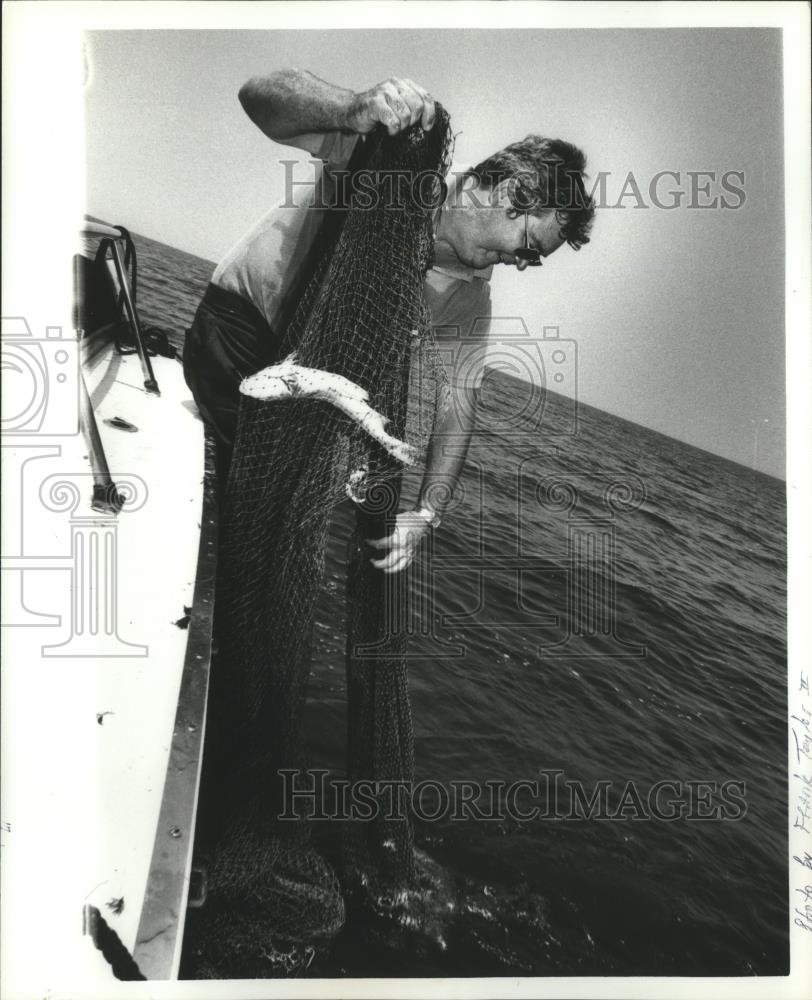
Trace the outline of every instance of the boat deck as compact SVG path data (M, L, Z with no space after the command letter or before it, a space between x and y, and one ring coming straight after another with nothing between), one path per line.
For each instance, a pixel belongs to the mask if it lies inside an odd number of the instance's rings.
M177 359L152 358L161 396L145 392L138 355L120 356L109 346L85 364L85 376L113 480L128 500L117 516L91 508L93 478L85 436L61 437L46 455L21 447L15 459L29 487L35 472L41 503L25 504L25 528L42 552L21 564L21 603L32 627L7 630L7 649L16 665L5 692L16 708L7 737L26 759L14 761L18 785L5 791L14 808L4 840L9 879L4 888L16 919L33 925L21 940L47 943L47 967L59 967L62 982L110 982L114 973L89 934L82 935L83 918L95 907L148 978L170 978L176 974L188 883L208 675L216 536L212 490L204 490L206 456L211 450ZM31 899L24 873L35 872L41 885L43 867L50 872L51 899ZM119 429L105 422L118 417L138 430Z

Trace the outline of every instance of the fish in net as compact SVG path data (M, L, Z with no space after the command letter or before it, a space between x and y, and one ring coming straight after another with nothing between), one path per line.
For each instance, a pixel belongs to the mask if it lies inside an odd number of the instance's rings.
M278 364L244 383L234 452L223 504L217 592L218 652L211 679L205 768L218 799L205 805L209 864L207 904L194 914L198 976L238 977L289 974L288 945L306 948L333 935L344 921L344 901L337 876L309 843L306 819L279 819L297 812L280 772L301 770L306 759L301 725L309 675L315 604L322 582L332 510L350 495L356 507L356 525L348 546L346 667L348 702L348 780L411 783L413 771L413 738L404 662L405 630L396 626L409 592L402 580L373 568L364 539L383 537L397 512L403 465L421 468L436 417L448 403L448 382L436 348L422 286L433 255L433 212L443 199L452 141L448 115L438 104L434 127L429 132L416 125L392 138L381 128L363 143L365 163L353 175L353 198L324 229L312 275L282 333ZM394 900L414 888L416 875L412 827L407 813L347 822L342 885Z

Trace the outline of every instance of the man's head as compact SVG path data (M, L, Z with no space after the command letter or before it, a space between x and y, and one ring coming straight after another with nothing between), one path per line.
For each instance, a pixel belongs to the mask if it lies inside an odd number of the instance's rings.
M522 271L528 263L516 258L515 250L527 242L545 258L566 242L576 250L588 242L595 206L584 187L585 154L571 143L530 134L522 141L510 145L489 157L470 170L443 215L439 235L449 243L462 262L472 267L484 267L497 263L514 264Z

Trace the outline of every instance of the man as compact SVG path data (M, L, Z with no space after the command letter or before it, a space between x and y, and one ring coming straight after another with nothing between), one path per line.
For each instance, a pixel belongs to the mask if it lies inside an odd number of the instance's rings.
M455 329L467 338L477 319L478 347L448 373L454 403L439 410L428 449L424 479L416 508L399 513L388 538L368 538L378 521L360 510L348 561L357 610L363 594L363 623L347 621L348 779L412 781L413 749L405 661L384 652L381 660L357 656L348 639L376 632L391 592L369 578L405 570L425 536L439 522L460 475L474 426L476 392L481 376L491 309L489 279L497 263L524 271L534 254L543 259L567 242L576 248L587 241L593 208L583 189L584 155L567 143L530 136L449 179L447 196L433 215L435 262L424 278L423 291L436 331ZM202 415L216 436L219 486L224 488L234 444L242 379L280 360L282 338L316 251L325 214L318 206L333 204L339 175L364 137L381 125L393 136L416 124L432 129L435 104L424 88L409 80L392 79L359 94L333 86L302 70L285 70L248 81L240 91L240 101L253 122L272 140L301 148L321 163L316 184L297 184L286 202L267 213L219 263L185 340L184 372ZM283 792L256 762L269 758L298 768L301 703L309 666L298 658L297 654L243 664L240 655L222 658L226 671L212 671L213 710L229 702L210 760L213 764L202 782L198 856L204 858L211 844L213 863L212 895L221 899L202 931L201 946L225 975L244 951L223 940L217 913L228 912L228 922L263 939L292 937L281 907L273 903L246 917L243 897L294 900L310 930L297 929L298 940L341 926L344 901L327 864L303 844L289 845L292 825L259 831L247 803L259 801L277 815ZM415 863L410 823L347 824L344 892L356 884L399 889ZM246 739L233 720L262 719L262 737Z
M251 79L240 89L239 100L252 121L272 140L306 150L323 164L318 191L302 192L298 202L284 204L269 211L220 262L187 336L184 351L184 373L203 417L213 429L217 442L218 479L223 490L233 448L241 379L280 359L275 353L297 274L314 242L323 214L312 206L330 203L336 172L345 167L358 140L382 124L392 136L417 123L429 131L436 113L431 95L412 80L393 78L359 94L327 83L306 71L290 69ZM588 241L594 208L583 186L584 155L572 144L531 135L486 159L475 168L451 178L447 198L435 214L435 261L423 284L434 327L458 329L466 336L477 318L480 341L479 362L472 367L469 353L464 376L456 369L449 373L455 401L438 421L429 448L425 479L416 510L401 512L388 539L370 539L372 564L388 574L407 567L426 532L437 526L461 472L474 426L475 392L479 384L491 308L489 282L493 266L500 264L526 270L531 256L546 257L567 243L576 249Z

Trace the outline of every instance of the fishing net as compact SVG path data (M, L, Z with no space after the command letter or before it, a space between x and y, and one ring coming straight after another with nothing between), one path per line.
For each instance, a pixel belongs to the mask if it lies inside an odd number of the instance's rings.
M223 511L218 590L218 657L212 672L206 757L219 797L207 817L212 854L206 907L199 912L198 950L206 954L202 975L273 975L268 956L286 955L287 944L307 945L336 933L345 915L337 877L308 843L306 820L279 819L281 812L302 813L279 772L303 768L305 759L301 726L309 673L315 603L321 587L331 514L336 504L353 498L357 523L349 543L347 589L348 779L378 782L412 781L413 741L403 654L406 630L393 624L393 607L402 621L407 590L399 575L387 575L372 567L364 539L388 536L398 507L402 464L360 424L328 401L311 397L267 401L243 396ZM452 144L448 115L438 106L434 128L427 132L415 126L393 138L380 131L367 140L361 172L353 172L353 199L323 227L313 273L283 333L279 359L295 351L297 365L345 377L368 394L368 405L388 420L386 431L410 447L419 470L438 411L447 403L447 385L421 287L433 250L432 214L442 200ZM415 872L411 823L403 814L347 823L343 885L396 896L413 883Z

